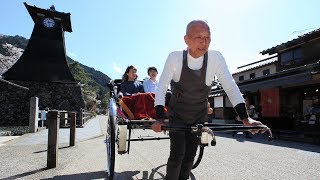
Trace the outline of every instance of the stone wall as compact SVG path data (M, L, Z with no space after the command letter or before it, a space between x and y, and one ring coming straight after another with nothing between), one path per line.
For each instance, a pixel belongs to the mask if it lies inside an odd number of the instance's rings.
M25 134L29 132L29 126L9 126L5 127L0 127L0 136L12 136L21 135Z
M27 90L2 81L0 81L0 104L1 102L0 109L0 126L27 126L29 125L29 121L30 101L31 95L30 91Z
M85 107L85 105L80 86L73 84L60 83L40 82L9 81L10 82L29 88L29 91L9 84L4 82L0 81L0 100L1 104L0 109L0 126L28 126L29 122L30 100L31 97L39 97L39 110L47 108L51 109L73 111L79 111L80 109Z

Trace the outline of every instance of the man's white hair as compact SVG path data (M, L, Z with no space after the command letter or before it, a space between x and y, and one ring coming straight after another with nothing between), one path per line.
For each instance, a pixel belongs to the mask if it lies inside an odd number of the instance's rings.
M203 25L207 27L209 32L210 32L210 28L207 21L202 19L196 19L198 20L193 20L190 22L188 24L186 28L186 33L187 35L191 27L197 24L199 24Z

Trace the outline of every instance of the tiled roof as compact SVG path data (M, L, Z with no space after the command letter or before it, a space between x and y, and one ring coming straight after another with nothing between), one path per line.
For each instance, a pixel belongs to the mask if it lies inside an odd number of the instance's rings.
M48 10L36 7L37 6L31 6L24 2L24 4L33 20L36 23L38 20L38 13L45 14L53 18L60 18L61 23L63 30L68 32L72 32L71 22L70 17L71 14L69 13L65 13L57 11Z
M268 49L264 50L261 52L260 52L262 55L267 54L271 55L272 54L277 53L282 50L286 49L299 44L307 42L313 39L320 38L320 28L318 29L317 29L308 33L302 35L297 38L294 39L281 44Z
M276 56L271 56L273 57L269 57L265 59L254 62L243 66L238 67L236 71L232 73L235 74L246 71L260 67L270 64L274 63L274 62L278 61L278 57Z

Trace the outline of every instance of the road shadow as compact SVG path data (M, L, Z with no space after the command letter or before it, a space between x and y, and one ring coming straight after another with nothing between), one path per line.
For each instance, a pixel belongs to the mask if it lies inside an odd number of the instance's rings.
M75 146L71 146L70 145L66 146L58 147L58 149L64 149L73 147ZM37 153L35 154L40 153L47 152L47 149L44 150L32 152L35 153Z
M106 171L98 171L96 172L81 173L77 174L64 175L56 176L52 178L47 178L41 180L47 180L51 179L56 180L71 180L88 179L108 179L108 175Z
M139 180L164 180L165 178L165 174L158 170L166 167L166 164L164 164L152 169L150 175L148 171L126 171L119 173L115 173L114 180L130 179ZM189 180L190 179L191 180L197 180L191 172ZM140 178L137 177L138 174L142 174L142 177Z
M239 142L243 142L247 141L252 142L267 144L269 145L276 146L291 148L296 149L313 152L320 153L320 146L306 142L297 142L293 140L295 139L282 140L284 139L279 139L271 141L268 141L268 136L265 132L265 134L261 134L249 135L253 138L245 138L245 136L244 134L240 135L239 134L234 137L232 137L232 133L223 133L219 132L221 133L215 133L215 134L217 137L221 137L233 139ZM217 145L219 145L219 140L217 140Z
M20 178L24 179L23 177L29 176L30 175L35 174L39 172L47 170L47 168L43 168L39 169L23 173L8 177L4 178L4 180L12 180Z

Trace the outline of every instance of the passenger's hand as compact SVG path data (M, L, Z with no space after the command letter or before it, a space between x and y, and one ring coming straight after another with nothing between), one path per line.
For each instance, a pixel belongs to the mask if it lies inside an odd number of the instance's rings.
M267 129L268 127L260 122L261 121L257 121L249 117L250 118L244 119L242 121L245 126L256 126L265 127L261 130L250 130L250 131L252 134L259 133L259 132L264 133Z
M156 122L152 124L152 129L156 132L161 132L162 130L162 125L164 125L164 120L158 120L160 121L156 121Z

